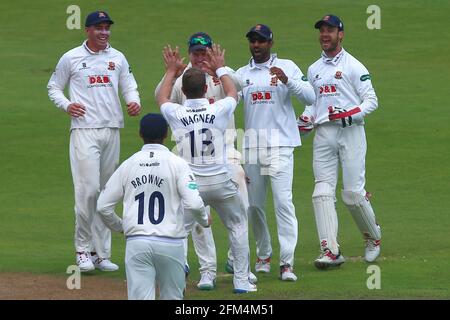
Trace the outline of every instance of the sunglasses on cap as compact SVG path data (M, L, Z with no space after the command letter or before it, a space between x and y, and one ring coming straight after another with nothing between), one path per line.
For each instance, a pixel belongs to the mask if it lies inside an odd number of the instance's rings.
M190 40L188 44L190 45L188 46L199 45L211 46L212 44L211 40L206 38L202 36L198 37L197 37L190 39Z

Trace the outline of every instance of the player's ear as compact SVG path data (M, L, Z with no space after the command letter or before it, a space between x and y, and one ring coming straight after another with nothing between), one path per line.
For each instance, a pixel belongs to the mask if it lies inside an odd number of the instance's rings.
M206 94L208 87L207 83L206 85L205 83L204 92Z

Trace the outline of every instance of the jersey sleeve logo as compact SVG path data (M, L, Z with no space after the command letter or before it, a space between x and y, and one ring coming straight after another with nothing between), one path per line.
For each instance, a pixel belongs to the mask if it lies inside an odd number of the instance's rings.
M362 75L360 78L361 82L362 81L370 80L371 78L370 74L364 74L366 75Z
M198 188L198 186L196 182L189 182L188 184L188 188L193 190L197 190Z

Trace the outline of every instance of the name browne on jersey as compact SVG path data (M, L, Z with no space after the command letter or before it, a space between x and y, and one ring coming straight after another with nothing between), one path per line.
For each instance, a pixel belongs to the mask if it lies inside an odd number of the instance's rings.
M161 188L161 186L164 181L165 180L155 175L149 174L147 175L142 175L141 177L137 177L131 181L131 183L135 189L139 186L141 186L145 184L153 184Z
M188 125L200 122L212 124L214 123L215 116L210 114L194 114L193 116L189 115L180 119L184 126L188 126Z

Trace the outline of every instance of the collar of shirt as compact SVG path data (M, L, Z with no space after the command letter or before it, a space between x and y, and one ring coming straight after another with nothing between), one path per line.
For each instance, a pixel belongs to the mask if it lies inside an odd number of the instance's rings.
M253 56L249 61L250 70L251 69L255 69L253 68L261 69L264 67L268 69L274 65L277 58L277 54L276 53L272 53L270 59L264 63L260 64L257 65L254 61Z
M84 48L91 54L99 54L105 52L105 53L108 52L111 47L109 43L108 43L106 48L103 50L101 50L97 52L92 51L87 45L87 41L86 39L83 43Z
M148 150L167 150L168 152L168 148L163 145L159 144L145 144L142 148L141 150L143 151Z
M189 62L183 72L183 76L184 74L188 69L192 68L192 64L193 63ZM207 73L205 73L206 77L211 76Z
M341 50L337 55L333 57L329 57L322 51L321 55L323 63L330 64L337 65L337 64L342 57L345 53L346 51L342 47Z
M205 98L201 98L197 99L187 99L184 103L183 105L186 107L193 108L206 105L209 105L209 101Z

